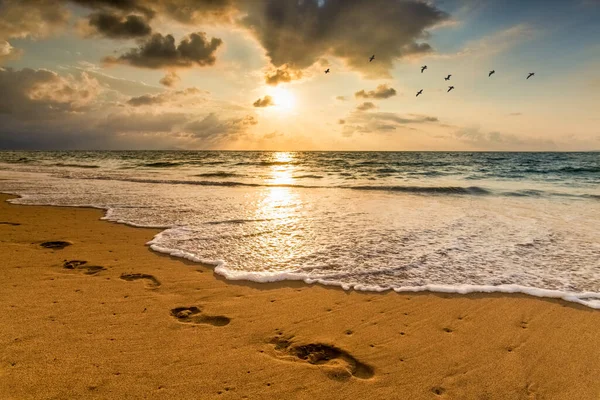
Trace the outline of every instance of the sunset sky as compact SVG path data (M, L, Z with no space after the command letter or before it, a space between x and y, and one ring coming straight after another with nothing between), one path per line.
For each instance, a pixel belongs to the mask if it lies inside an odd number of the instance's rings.
M415 0L48 0L0 0L0 149L140 149L339 150L600 150L600 0L557 1ZM447 94L449 84L456 88ZM528 72L536 74L526 81ZM422 64L429 68L421 74Z

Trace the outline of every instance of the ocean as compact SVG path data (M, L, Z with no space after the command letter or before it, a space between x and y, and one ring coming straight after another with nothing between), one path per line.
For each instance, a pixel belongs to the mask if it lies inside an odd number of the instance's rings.
M600 153L365 152L106 151L24 152L0 152L0 192L20 195L12 203L69 206L88 206L106 209L105 219L137 226L159 227L164 230L149 243L152 250L215 266L215 272L228 279L264 282L291 280L342 286L345 290L527 293L536 296L561 298L600 309Z

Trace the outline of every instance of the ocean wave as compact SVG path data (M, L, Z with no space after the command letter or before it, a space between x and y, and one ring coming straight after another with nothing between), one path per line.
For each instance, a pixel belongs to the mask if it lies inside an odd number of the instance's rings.
M306 174L308 175L303 175L293 176L294 179L321 179L324 177L320 175L316 175Z
M300 162L290 161L258 161L256 162L253 161L249 162L239 162L234 165L239 166L275 166L294 165L298 165L299 163Z
M158 168L162 168L177 167L182 165L185 163L177 162L172 162L165 161L161 162L158 162L144 163L139 166L145 167Z
M247 175L228 172L222 171L218 171L220 172L203 173L194 175L192 176L201 177L221 177L225 178L232 177L243 177Z
M456 194L479 195L489 195L493 193L490 190L475 186L467 187L444 186L438 187L416 186L350 186L346 188L357 190L376 190L400 192L431 194Z
M101 167L97 165L83 164L61 163L54 163L56 164L51 164L52 166L61 167L79 168L90 169L96 169Z
M287 188L316 189L336 189L370 191L382 191L417 194L444 195L459 195L488 196L493 195L515 197L531 197L554 196L579 198L600 199L600 195L583 193L575 194L559 192L554 192L531 189L525 189L517 191L499 191L477 186L421 186L399 185L330 185L332 186L320 185L290 184L272 184L232 181L184 180L140 178L126 178L102 176L93 176L91 177L77 177L79 178L64 177L68 179L111 180L139 183L166 184L203 186L234 187L261 187L270 188L274 187Z
M385 285L385 286L356 283L346 283L308 274L291 271L249 271L228 268L227 263L223 260L214 260L204 259L186 251L169 248L162 245L161 238L165 232L161 232L152 240L148 244L152 250L206 265L213 266L215 272L228 280L237 281L245 280L260 283L266 283L290 280L297 281L302 281L308 284L319 284L327 286L337 286L347 291L351 290L377 292L393 291L398 293L419 292L454 293L458 294L485 293L522 294L538 297L560 299L589 307L593 309L600 309L600 293L592 292L573 292L539 288L515 284L485 285L459 284L455 285L433 284L426 283L418 286Z

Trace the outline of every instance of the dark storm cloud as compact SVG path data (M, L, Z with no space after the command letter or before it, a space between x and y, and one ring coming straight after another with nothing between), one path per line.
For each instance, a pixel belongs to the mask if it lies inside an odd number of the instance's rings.
M103 11L94 13L89 16L89 26L93 28L96 33L110 38L121 39L127 39L148 36L152 31L152 29L144 17L135 15L122 16Z
M374 103L370 102L365 102L356 107L357 110L362 111L366 111L377 108L377 107Z
M267 94L264 98L260 98L253 103L253 106L256 107L265 107L274 106L275 104L272 97L268 95Z
M332 55L343 59L350 68L361 72L370 77L388 76L394 60L404 57L430 51L430 45L421 42L426 36L426 30L446 20L448 16L430 3L413 0L400 1L380 0L328 0L324 3L314 0L294 1L263 0L240 3L240 8L247 14L240 22L251 31L266 50L268 56L275 68L286 64L298 69L304 69L312 65L324 55ZM368 56L376 53L376 61L369 63Z
M158 33L153 35L138 48L132 49L125 53L117 57L107 57L103 60L108 64L127 64L138 67L154 69L167 68L188 68L195 65L202 66L212 65L216 62L215 53L218 47L222 44L222 40L217 38L213 38L209 41L204 32L196 32L182 39L180 43L176 46L174 37L171 35L164 36Z
M395 96L397 93L395 89L391 88L384 84L377 86L376 90L372 90L367 92L364 90L359 91L355 93L355 98L376 99L386 99Z

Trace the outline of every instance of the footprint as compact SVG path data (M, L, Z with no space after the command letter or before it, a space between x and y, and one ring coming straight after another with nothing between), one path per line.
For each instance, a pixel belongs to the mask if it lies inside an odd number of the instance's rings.
M154 288L161 286L161 285L160 281L153 276L148 274L133 273L131 274L121 274L120 279L127 281L132 281L139 280L143 279L149 281L147 286Z
M299 360L310 364L323 366L323 371L332 379L340 381L344 381L354 377L360 379L371 379L374 375L374 369L370 366L359 361L349 353L334 346L320 343L315 343L303 345L293 345L291 341L280 337L276 337L269 342L274 345L279 357L288 358L291 356L293 361Z
M197 307L193 306L191 307L178 307L171 310L171 315L179 321L184 323L193 324L209 324L215 326L224 326L230 324L230 318L223 316L215 316L201 315L201 310Z
M107 269L100 266L93 266L87 265L87 261L78 260L74 260L68 261L65 260L63 266L65 269L78 270L83 271L87 275L94 275L102 271Z
M15 226L19 226L22 224L18 223L8 222L4 221L0 221L0 225L6 225Z
M44 242L39 245L43 247L51 249L63 249L66 247L71 245L71 243L63 241L47 241L49 242Z

